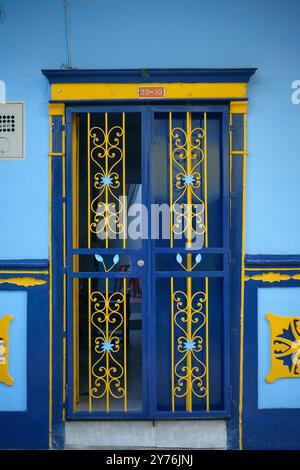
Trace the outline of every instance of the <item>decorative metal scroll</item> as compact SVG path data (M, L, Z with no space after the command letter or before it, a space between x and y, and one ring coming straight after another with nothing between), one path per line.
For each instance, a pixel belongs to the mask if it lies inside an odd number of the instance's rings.
M104 115L104 128L97 125L91 127L90 118L90 114L88 114L88 170L89 192L89 219L88 224L89 246L90 242L91 234L95 234L100 238L105 239L106 248L109 246L110 233L123 238L125 248L126 222L126 211L124 206L124 201L120 196L124 198L126 193L125 140L125 113L122 113L122 120L120 124L109 127L109 116L107 112Z
M203 162L206 166L206 128L198 127L192 128L192 124L191 113L186 113L186 129L179 127L173 127L172 120L172 114L171 112L169 117L170 165L170 202L172 211L171 232L171 245L173 242L174 235L185 235L187 239L187 243L191 243L194 238L202 236L206 233L206 209L204 197L205 195L201 188L206 189L206 176L204 179Z
M92 291L90 298L90 311L92 344L91 357L90 384L90 411L92 408L92 399L104 399L106 412L111 410L111 400L123 400L123 409L127 412L127 367L126 332L127 324L126 301L126 279L123 279L123 292L109 292L109 288L108 277L105 280L105 292L97 291Z
M202 357L206 347L206 313L205 309L206 301L206 293L201 291L193 292L192 278L187 278L186 292L182 290L174 290L174 279L171 280L171 291L173 307L172 306L173 316L172 320L173 326L173 339L174 351L172 388L173 400L173 411L175 411L175 398L185 398L187 411L193 411L192 401L193 397L203 398L207 397L208 390L206 385L207 367Z
M172 385L172 411L176 411L176 407L182 408L182 400L185 400L185 410L191 412L195 410L194 402L197 398L196 410L203 406L198 403L203 399L207 410L209 410L209 367L208 354L209 350L208 337L208 278L203 279L203 290L195 289L192 277L187 276L201 260L201 255L197 254L193 262L193 253L187 252L185 264L181 254L177 254L176 260L187 273L186 286L182 290L182 283L178 289L179 279L171 278L170 282L171 302L171 321L172 369L171 373ZM207 183L207 135L206 112L203 116L203 123L193 126L192 113L186 112L184 121L187 128L174 126L173 114L169 112L169 158L171 223L170 224L170 248L174 247L176 235L186 236L186 249L192 249L195 237L202 237L202 241L208 247L208 212Z

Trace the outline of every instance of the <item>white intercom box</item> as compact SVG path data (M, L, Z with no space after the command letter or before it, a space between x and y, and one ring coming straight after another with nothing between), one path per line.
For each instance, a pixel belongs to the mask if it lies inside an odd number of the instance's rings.
M0 103L0 159L10 160L21 159L25 159L25 122L24 103L20 102L7 102L3 104Z

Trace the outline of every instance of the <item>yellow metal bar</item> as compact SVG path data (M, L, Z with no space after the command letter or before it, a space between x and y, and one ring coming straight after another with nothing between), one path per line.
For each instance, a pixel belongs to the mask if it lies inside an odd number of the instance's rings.
M109 341L109 281L107 277L105 279L105 293L106 291L105 298L105 318L106 328L105 335L106 335L105 339L108 343ZM106 411L108 412L110 411L110 407L109 380L109 353L110 352L106 351Z
M87 125L88 145L87 166L87 170L88 196L88 228L87 226L88 234L88 248L91 248L91 232L90 228L91 220L91 184L90 180L91 176L90 161L91 156L90 153L90 113L88 113L87 116Z
M121 84L119 83L68 83L61 84L57 83L51 85L51 100L98 100L107 99L111 100L128 99L139 99L139 87L164 87L165 99L178 99L183 98L187 99L198 98L235 98L246 99L246 83L132 83Z
M186 411L192 412L192 356L191 350L187 350L187 383L186 406ZM191 176L192 168L192 144L191 140L192 136L192 121L191 112L186 112L187 130L186 134L187 136L187 174ZM187 281L187 340L192 340L192 278L188 276ZM187 246L189 249L192 245L192 194L191 187L189 184L187 187ZM192 253L187 253L187 271L192 271Z
M169 112L169 183L170 205L170 247L173 248L173 159L172 138L172 112Z
M186 406L186 411L192 412L192 361L191 350L187 350L187 383ZM188 304L187 313L187 340L191 340L192 333L191 320L192 311L191 307L192 297L192 278L188 276L187 281L187 300ZM189 259L192 255L188 254L188 265L187 270L191 270Z
M126 195L126 145L125 134L126 130L125 123L125 114L123 111L122 115L122 119L123 139L123 154L122 158L123 186L123 239L123 246L124 250L126 247L127 233L126 222L127 224L126 215L125 199Z
M174 413L175 409L175 403L174 376L175 372L174 367L174 352L175 354L174 347L174 279L172 276L170 280L171 282L171 371L172 391L172 410Z
M127 289L126 282L126 278L124 278L123 281L124 304L124 319L123 323L124 333L124 411L127 412L127 304L126 302L127 298L127 294L126 287Z
M108 224L108 185L106 185L105 190L105 218L106 216L105 227L106 230L105 235L105 245L107 249L109 245L109 240L108 235L109 237ZM108 114L106 111L105 116L105 175L108 175Z
M209 369L209 280L206 276L205 281L206 305L206 388L207 392L206 399L206 410L209 411L210 407L210 391L209 374L210 370Z
M92 412L92 365L91 346L92 348L91 324L91 278L89 278L88 281L88 363L89 365L88 369L89 390L89 412Z

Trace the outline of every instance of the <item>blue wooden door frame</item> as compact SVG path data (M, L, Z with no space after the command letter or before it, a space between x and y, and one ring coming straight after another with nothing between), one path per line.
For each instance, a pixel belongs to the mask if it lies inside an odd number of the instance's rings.
M162 106L96 106L71 106L66 108L66 130L67 156L66 160L68 185L67 192L67 242L68 249L67 256L68 260L72 259L70 249L71 245L72 211L69 197L72 193L71 181L72 137L72 113L103 112L139 112L142 116L142 142L145 162L142 171L142 178L146 183L146 187L150 189L150 169L149 164L151 152L152 127L154 112L181 111L185 112L190 111L194 112L213 111L222 113L223 117L222 150L222 161L225 162L223 174L223 207L225 216L229 221L229 180L228 167L229 151L228 147L229 125L229 111L227 105L195 105L189 106L179 105L171 106L167 104ZM147 344L152 346L148 356L152 355L149 362L146 353L143 357L144 371L149 370L149 377L144 376L144 389L145 393L143 398L145 407L143 413L135 413L127 412L126 415L118 413L110 413L108 417L102 414L93 413L92 419L121 419L141 419L164 418L169 419L173 415L168 412L157 412L155 400L155 367L148 367L148 363L155 364L152 358L155 353L154 325L147 329L150 333L144 339ZM228 417L230 412L229 343L230 339L229 312L229 267L226 267L224 276L226 288L224 290L225 317L224 340L224 357L226 357L223 383L225 404L224 410L205 412L192 412L192 418L214 418ZM148 247L143 247L142 255L147 261L148 271L145 275L154 282L152 266L154 253L152 243L148 243ZM74 413L70 405L72 401L72 391L69 386L68 409L68 419L82 419L91 418L90 413L83 412ZM70 359L72 351L72 345L70 339L73 333L68 330L68 377L72 378L72 363ZM153 298L146 293L144 306L147 313L153 310ZM224 232L224 251L229 255L229 229ZM72 311L72 298L68 293L68 321L70 329ZM181 412L176 412L176 419L191 417L191 413ZM147 195L147 206L151 203L151 191L144 191ZM77 277L87 277L96 273L82 273ZM214 253L214 248L207 248L207 252ZM85 249L79 250L75 253L87 253ZM69 284L73 275L68 274ZM99 254L102 250L95 250Z

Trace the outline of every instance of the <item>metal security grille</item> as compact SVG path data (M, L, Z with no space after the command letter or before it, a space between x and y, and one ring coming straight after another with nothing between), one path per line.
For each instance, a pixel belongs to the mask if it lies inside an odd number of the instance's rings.
M173 114L169 112L169 133L170 153L169 157L170 171L170 196L171 218L170 247L174 248L174 235L186 233L186 248L192 248L194 235L205 240L204 246L208 248L208 207L207 184L207 113L203 114L193 128L192 112L185 113L185 128L176 126L173 122ZM209 320L208 309L208 277L205 278L204 289L199 291L193 287L193 280L190 276L186 278L186 286L184 290L176 289L176 280L171 276L172 348L172 411L175 411L175 404L176 398L184 398L186 403L186 411L192 412L193 408L193 396L206 400L206 409L209 410L209 343L208 324ZM178 252L177 261L186 272L191 272L201 260L201 254L196 255L194 262L192 253L186 253L186 267L181 256ZM185 223L181 224L182 219Z
M72 352L68 359L68 416L74 418L155 418L225 416L228 412L228 284L229 252L228 203L229 199L228 150L228 112L225 106L186 107L142 106L117 108L69 108L67 115L67 129L72 129L67 138L67 242L68 350ZM166 205L167 225L159 226L160 218L152 218L153 209L157 205L161 213ZM141 204L148 210L137 217L135 208ZM140 234L132 237L132 226Z

